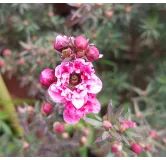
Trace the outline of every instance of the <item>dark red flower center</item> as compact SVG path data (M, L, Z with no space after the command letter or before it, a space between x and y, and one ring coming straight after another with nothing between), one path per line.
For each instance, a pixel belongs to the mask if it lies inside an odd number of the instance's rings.
M71 74L70 77L70 82L69 80L70 85L74 86L78 85L81 81L81 78L79 74L73 73L75 74Z

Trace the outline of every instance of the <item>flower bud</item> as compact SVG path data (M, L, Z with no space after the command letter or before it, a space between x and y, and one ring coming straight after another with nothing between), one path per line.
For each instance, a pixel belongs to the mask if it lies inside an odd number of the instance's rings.
M126 14L127 13L130 13L131 11L131 7L129 6L128 5L125 9Z
M44 86L49 87L52 83L56 81L56 78L54 74L56 72L52 69L48 68L46 69L45 69L41 72L40 77L40 83Z
M3 67L5 64L4 60L0 59L0 67Z
M49 17L53 17L54 16L54 12L50 11L48 14Z
M29 21L28 20L24 20L23 22L24 26L28 26L29 25Z
M43 103L41 110L43 114L47 115L51 114L53 110L53 106L49 103Z
M108 20L109 19L113 16L113 12L111 11L107 11L105 12L105 16Z
M151 130L150 129L149 134L153 139L157 139L158 138L158 134L155 130Z
M75 47L80 50L85 50L88 46L88 42L83 36L79 36L75 38L74 41Z
M28 152L30 147L30 144L28 142L24 141L22 147L24 150Z
M56 50L60 50L68 46L70 40L69 39L67 36L58 35L56 38L55 42L54 43L54 47Z
M18 65L23 66L25 62L23 61L25 60L21 59L19 60L18 61Z
M69 41L70 41L68 37L66 36L58 35L56 38L56 39L54 43L54 48L58 50L62 49L68 46L69 45Z
M112 125L109 121L105 120L103 122L103 128L104 126L105 130L109 131L107 130L111 130L109 129L112 128Z
M166 138L165 136L162 140L165 145L166 143Z
M142 152L143 148L142 145L141 145L138 143L132 143L131 146L132 151L138 155Z
M111 151L114 153L121 151L122 151L122 144L119 142L116 141L112 143L111 146Z
M150 151L151 147L151 146L152 145L148 144L143 148L146 150Z
M83 146L87 146L88 142L87 137L83 136L80 138L80 144Z
M89 47L86 54L88 59L91 61L96 60L99 58L99 51L96 47L92 46L89 46Z
M64 124L59 122L54 122L53 127L53 131L56 132L60 133L64 132L65 128Z
M136 123L132 121L126 120L120 123L120 129L119 127L120 132L123 132L130 128L132 128L136 127Z
M12 53L10 49L4 49L2 53L4 56L12 55L10 54Z
M62 137L65 139L69 139L69 134L67 132L63 132L65 133L62 133Z

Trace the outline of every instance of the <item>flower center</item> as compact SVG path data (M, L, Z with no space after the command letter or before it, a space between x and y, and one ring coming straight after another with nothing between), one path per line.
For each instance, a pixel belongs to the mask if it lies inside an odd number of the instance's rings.
M81 81L81 78L79 74L73 73L75 74L71 74L70 76L70 80L69 81L70 85L74 86L78 85Z

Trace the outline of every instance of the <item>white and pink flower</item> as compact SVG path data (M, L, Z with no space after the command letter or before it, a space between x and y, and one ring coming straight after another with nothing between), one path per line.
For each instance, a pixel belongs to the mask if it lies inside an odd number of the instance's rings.
M87 61L86 63L84 59L75 59L77 60L67 62L63 62L58 66L56 67L55 72L55 77L57 78L57 82L54 83L49 87L48 92L53 101L59 103L65 103L70 102L76 107L74 108L80 109L88 100L89 94L96 94L100 91L102 87L102 83L100 79L93 73L96 71L94 71L92 63L88 62Z

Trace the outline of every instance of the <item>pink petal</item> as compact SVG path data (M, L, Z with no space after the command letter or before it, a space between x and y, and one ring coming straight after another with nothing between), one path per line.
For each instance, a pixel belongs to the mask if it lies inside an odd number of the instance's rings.
M92 98L94 99L91 99L92 104L91 109L92 107L92 112L96 114L99 113L99 112L101 108L101 106L99 102L96 98Z
M57 103L64 103L64 97L62 96L61 95L56 88L56 86L54 82L49 88L48 91L48 93L52 100Z
M75 108L79 109L83 106L85 102L84 103L84 98L75 98L72 100L72 104L76 107Z
M95 75L93 75L93 79L95 80L91 81L91 83L89 89L89 93L91 93L95 94L101 91L102 87L102 83L100 79Z
M78 123L78 122L82 116L81 112L78 111L73 105L69 104L67 105L66 106L63 112L63 117L65 122L69 124L74 124Z

